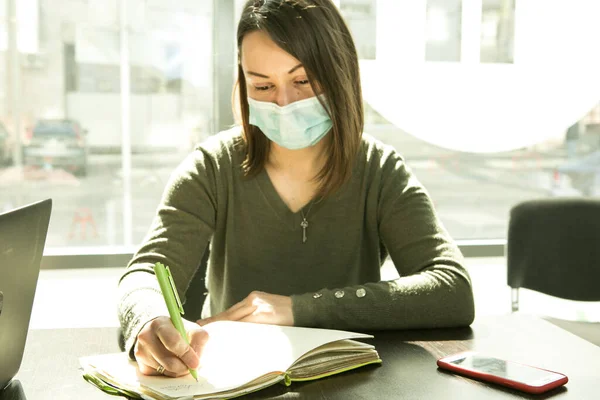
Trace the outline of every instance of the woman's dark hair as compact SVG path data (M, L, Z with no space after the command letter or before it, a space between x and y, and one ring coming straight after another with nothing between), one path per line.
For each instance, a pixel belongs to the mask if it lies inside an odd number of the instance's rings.
M364 116L358 59L355 45L348 28L338 10L331 0L249 0L244 6L238 26L237 37L238 55L238 80L236 86L239 91L239 110L242 120L244 138L246 145L246 157L242 165L246 176L254 176L262 170L268 157L270 142L258 127L249 124L249 110L245 77L241 65L241 47L244 36L253 31L265 31L277 45L302 63L315 93L319 92L325 95L326 107L330 115L333 125L326 155L325 164L315 178L319 183L319 196L326 196L336 191L349 179L360 144L364 123Z

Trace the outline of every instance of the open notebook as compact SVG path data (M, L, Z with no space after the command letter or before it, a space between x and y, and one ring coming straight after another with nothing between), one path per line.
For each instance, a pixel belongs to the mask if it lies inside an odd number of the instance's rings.
M314 380L370 364L382 363L374 346L349 339L370 338L374 336L351 332L311 328L292 327L225 321L220 321L203 326L210 335L202 354L198 371L199 383L189 375L178 378L142 375L137 368L137 363L130 360L126 353L120 353L85 357L80 359L84 377L101 389L116 394L120 393L133 397L156 399L167 399L192 398L197 399L230 398L256 391L279 382L289 385L294 381Z

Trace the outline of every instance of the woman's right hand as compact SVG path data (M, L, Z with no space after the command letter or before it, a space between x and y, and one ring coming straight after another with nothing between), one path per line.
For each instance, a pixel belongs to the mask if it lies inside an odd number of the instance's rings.
M174 377L182 376L189 373L188 369L195 369L199 367L199 359L202 349L208 338L208 334L198 324L184 319L183 323L191 345L186 343L172 323L169 317L161 316L146 323L139 333L134 348L134 352L140 371L146 375L160 375L160 366L164 367L163 375Z

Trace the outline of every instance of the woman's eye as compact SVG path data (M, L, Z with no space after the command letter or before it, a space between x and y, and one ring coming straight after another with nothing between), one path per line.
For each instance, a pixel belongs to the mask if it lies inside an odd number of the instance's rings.
M269 89L271 87L267 86L255 86L255 90L260 91L265 91Z
M297 81L295 82L300 85L305 85L309 84L309 80L307 79L303 80Z

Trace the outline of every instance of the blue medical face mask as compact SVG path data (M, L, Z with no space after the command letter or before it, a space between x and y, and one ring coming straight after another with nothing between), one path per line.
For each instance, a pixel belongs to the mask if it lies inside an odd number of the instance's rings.
M263 102L248 98L249 108L249 123L258 127L272 141L283 147L293 150L300 149L315 145L329 132L333 124L327 112L316 97L300 100L282 107L270 102Z

